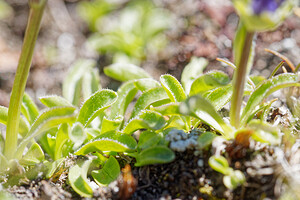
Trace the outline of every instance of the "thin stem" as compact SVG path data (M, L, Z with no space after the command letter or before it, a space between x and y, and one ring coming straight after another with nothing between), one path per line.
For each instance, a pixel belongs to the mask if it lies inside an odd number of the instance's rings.
M5 147L4 154L8 160L13 158L13 156L17 148L17 144L19 124L20 114L22 99L24 92L30 68L32 60L33 54L34 49L37 37L39 32L41 20L43 15L43 13L47 0L29 0L30 10L27 26L25 34L24 41L16 73L10 100L7 125Z
M247 68L248 60L251 49L253 39L254 35L254 32L247 32L245 37L244 46L241 56L239 64L234 74L234 81L233 83L234 87L232 99L231 103L230 116L231 125L235 126L237 128L239 127L240 121L240 113L242 102L245 84L245 81L247 77Z
M277 66L273 71L270 76L269 79L273 77L273 75L274 77L277 71L278 71L281 66L282 68L282 66L285 62L286 61L282 61L278 64L280 65L277 65Z

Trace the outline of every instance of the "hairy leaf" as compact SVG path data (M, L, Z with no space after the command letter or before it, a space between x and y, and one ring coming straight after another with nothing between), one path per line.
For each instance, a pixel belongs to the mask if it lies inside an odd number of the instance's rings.
M160 164L172 162L175 158L175 153L167 147L163 146L155 146L146 149L140 152L136 157L136 161L135 166L141 166L155 164Z
M68 102L68 100L60 96L54 95L50 95L52 96L44 96L39 98L40 100L45 106L50 107L69 106L72 106L72 104Z
M27 135L26 136L19 145L17 149L16 155L15 157L20 159L25 148L33 138L37 136L47 130L59 125L60 124L73 122L76 118L76 114L74 113L75 109L74 107L57 107L53 108L50 108L41 113L34 123L32 125Z
M59 128L56 135L56 143L55 148L54 159L57 160L61 158L62 158L63 154L63 146L69 139L68 132L69 134L69 129L68 124L62 124Z
M123 115L122 117L121 115L116 118L112 120L110 120L105 117L103 119L101 124L101 128L100 132L103 133L104 133L112 131L119 130L120 127L123 122Z
M135 131L139 129L145 129L158 130L164 127L166 123L166 122L163 116L160 114L156 112L152 111L145 111L147 110L143 111L136 117L130 120L123 130L123 132L127 134L131 134Z
M184 69L181 76L181 82L186 93L187 94L189 94L192 83L198 76L203 74L203 70L205 69L208 64L208 62L206 59L202 58L192 57L191 61L190 62Z
M160 78L160 79L162 86L165 90L172 102L180 102L185 100L187 96L186 95L184 90L181 85L176 78L172 76L167 74L168 75L162 75Z
M137 79L146 78L150 78L151 76L145 71L141 68L132 64L120 63L115 63L104 68L104 73L108 76L119 81L125 82L126 81Z
M71 186L77 194L78 193L80 196L85 197L92 197L93 195L93 191L89 184L89 182L87 178L87 173L90 166L92 162L92 160L88 160L84 161L81 161L77 164L74 166L70 168L68 176L69 181Z
M112 156L109 156L111 157L107 160L102 169L98 170L93 170L91 174L97 184L101 186L106 186L113 181L117 179L120 173L120 166L117 160Z
M189 95L192 96L199 94L201 94L206 91L213 89L217 87L225 86L226 85L230 82L230 77L229 79L228 75L223 72L219 71L212 71L200 76L192 83Z
M27 93L24 93L22 105L21 110L22 113L27 119L30 123L31 124L32 124L39 114L39 112L38 108L34 102L31 98Z
M133 110L131 117L132 118L138 115L140 112L141 111L146 108L150 105L156 102L166 99L168 99L168 96L164 89L162 87L158 87L149 90L142 94L137 101Z
M120 152L131 151L135 149L137 144L134 138L128 135L122 134L121 135L114 132L110 132L108 133L102 134L94 139L94 140L82 146L75 154L78 155L83 155L87 154L91 152L100 151L107 151Z
M150 89L157 87L161 86L160 85L160 83L152 78L142 78L144 79L139 79L135 81L134 82L135 87L139 90L144 93L145 92Z
M23 136L27 135L26 134L29 130L29 123L22 117L20 117L19 128L19 133ZM7 125L8 112L8 108L4 107L5 106L0 106L0 123L5 124L3 125Z
M253 114L252 112L255 108L257 106L267 97L272 93L276 91L277 90L288 87L295 86L299 87L300 83L298 83L298 75L290 73L284 73L286 74L281 74L263 82L258 88L256 88L254 92L250 96L245 108L244 109L241 118L241 124L244 125L251 114Z
M154 146L162 139L161 135L151 131L144 131L140 134L138 144L138 148L142 149L146 149L150 147Z
M62 91L64 99L65 98L74 105L78 105L81 91L82 78L86 71L94 67L96 63L95 62L94 60L88 59L81 59L76 61L70 69L70 71L65 79L64 79Z
M183 114L191 116L199 119L205 122L213 127L220 132L227 138L232 138L232 128L228 125L226 124L222 118L217 112L210 102L204 98L200 96L193 96L189 98L186 101L181 103L180 108L180 112Z
M105 89L103 89L93 94L90 98L86 100L80 109L77 121L83 124L84 127L87 127L88 124L102 112L107 108L113 104L117 99L117 94L111 90Z
M83 75L82 86L83 98L85 99L89 98L92 94L101 89L100 83L100 79L98 69L96 68L91 68Z
M45 159L44 153L40 146L36 143L33 143L29 149L20 161L21 164L26 165L34 165L38 163L39 163Z
M221 87L216 88L209 91L203 93L202 96L206 98L215 108L217 111L224 107L231 99L233 91L232 90L232 86L230 83L229 85Z
M129 81L125 83L117 90L118 97L116 101L111 107L111 112L110 117L111 119L115 118L120 115L123 117L129 104L133 99L135 96L137 92L137 90L134 84L134 81Z

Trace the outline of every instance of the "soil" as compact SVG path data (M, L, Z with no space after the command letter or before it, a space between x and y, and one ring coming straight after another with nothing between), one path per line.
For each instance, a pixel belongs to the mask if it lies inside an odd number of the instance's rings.
M278 199L280 195L293 188L289 183L299 186L299 171L294 170L292 176L288 171L300 163L299 141L291 148L286 141L284 151L278 147L261 146L253 141L246 147L235 141L221 141L217 144L213 144L211 148L204 150L189 148L184 151L176 152L176 160L168 164L147 166L138 168L133 166L130 174L136 183L128 186L124 172L118 179L107 187L102 187L95 190L93 199L158 199L162 200L179 199ZM149 58L143 62L142 67L154 77L159 78L160 74L169 73L180 79L182 70L193 56L208 58L210 64L206 70L219 69L232 75L232 69L224 66L214 59L218 57L232 59L232 42L238 21L237 17L229 0L220 1L216 0L154 0L158 4L166 8L176 15L177 22L174 28L167 32L170 42L165 51L155 62ZM110 58L104 55L99 55L85 48L84 43L89 34L87 27L84 23L76 14L77 1L50 0L48 4L39 37L26 91L35 99L46 94L61 94L62 81L66 74L70 65L79 57L92 58L97 59L101 75L101 83L103 87L116 88L120 83L103 76L103 67L110 63ZM14 75L17 65L26 24L28 9L26 1L9 0L10 5L14 8L14 13L10 18L0 21L0 105L8 106ZM297 15L293 15L274 31L258 33L256 43L256 56L252 74L257 75L269 76L271 72L281 61L278 57L264 51L264 47L275 50L285 55L296 65L300 62L300 21ZM65 173L58 173L58 180L43 180L42 178L11 187L7 190L18 199L81 199L66 183L67 168ZM226 188L223 183L223 175L211 169L207 162L210 156L216 151L225 152L225 156L230 162L231 167L242 171L246 177L246 184L232 191ZM286 123L285 113L280 110L270 112L270 120L277 123ZM128 188L132 189L134 193L127 192ZM282 102L278 105L286 105ZM291 70L285 65L288 71Z

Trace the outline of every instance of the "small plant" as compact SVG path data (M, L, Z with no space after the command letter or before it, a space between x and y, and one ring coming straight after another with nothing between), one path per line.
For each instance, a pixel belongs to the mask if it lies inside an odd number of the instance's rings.
M208 62L203 58L193 58L183 71L180 82L170 74L161 75L158 82L141 68L133 64L117 63L105 67L104 74L123 83L117 91L101 88L99 74L95 67L95 61L87 59L80 59L72 66L63 84L63 97L54 95L41 97L40 101L48 108L40 110L29 96L24 92L35 43L46 0L30 0L30 14L22 52L12 92L9 108L0 107L0 122L7 126L6 139L0 138L0 170L4 186L18 184L22 178L34 179L39 176L53 180L58 172L64 171L62 164L68 156L74 155L73 163L68 172L68 183L81 197L93 197L93 189L94 185L105 186L116 180L125 164L131 164L137 167L148 165L170 163L176 158L170 142L172 137L186 137L193 134L199 139L179 145L191 145L201 151L206 151L216 138L235 141L249 149L249 139L272 145L280 145L284 131L268 122L266 119L274 99L265 101L273 92L283 88L300 87L298 71L276 75L276 71L282 66L283 62L278 65L268 78L248 75L252 65L254 50L253 39L256 32L276 27L285 14L271 22L271 16L280 14L291 7L293 1L247 1L233 1L242 18L234 42L235 64L223 59L218 59L236 70L232 81L223 71L214 70L203 74ZM223 184L233 190L247 181L244 174L230 166L226 158L219 151L208 160L212 169L223 174ZM150 31L146 33L142 46L149 42L151 37L165 28L157 29L149 25ZM142 55L124 45L127 55L141 59ZM229 115L221 116L220 111L227 103L231 103ZM91 13L90 26L96 28L96 19L103 15ZM109 13L114 7L102 2L103 13ZM274 10L263 3L277 3ZM242 103L244 95L248 97L243 108ZM150 13L142 19L147 21L152 14ZM81 4L91 10L88 4ZM99 37L102 39L110 34ZM249 15L249 5L252 10ZM102 47L105 51L111 49ZM201 128L199 132L192 131ZM130 103L134 107L130 110ZM177 146L176 149L185 149ZM204 128L206 124L210 128ZM136 6L143 6L137 3ZM38 172L43 172L41 176Z
M88 45L102 54L112 54L114 62L126 62L139 64L146 59L146 55L151 54L158 56L158 52L162 50L166 45L167 40L163 32L169 28L171 23L171 16L169 12L161 8L157 8L151 0L141 1L131 1L123 5L117 4L114 2L95 0L97 1L85 2L81 2L78 7L79 14L84 18L90 26L93 33L88 40ZM119 13L112 12L117 10Z

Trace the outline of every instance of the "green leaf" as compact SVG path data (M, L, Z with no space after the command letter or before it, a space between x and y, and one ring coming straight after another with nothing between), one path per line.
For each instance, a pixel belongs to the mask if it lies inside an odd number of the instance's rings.
M167 74L168 75L163 75L160 77L160 81L162 85L162 86L165 90L172 102L180 102L185 100L187 96L186 95L184 91L184 90L181 85L176 78L172 76Z
M87 136L85 132L84 128L81 123L75 122L72 127L71 131L69 131L69 137L71 141L75 144L75 148L80 146L85 140Z
M229 174L231 175L227 175L223 177L223 182L226 187L230 189L234 189L244 183L246 179L244 175L241 171L237 170L231 170L233 171Z
M100 79L98 69L96 68L91 68L84 74L82 82L82 86L83 98L85 99L89 98L92 94L101 89L100 83Z
M168 99L168 96L164 89L162 87L158 87L149 90L142 94L138 99L132 112L131 117L132 118L138 115L140 112L141 111L149 106L154 103L166 99Z
M219 71L211 71L201 76L200 76L192 83L189 95L192 96L199 94L201 94L206 91L229 84L230 80L230 79L226 73Z
M33 143L29 149L20 161L21 164L26 165L34 165L38 163L39 163L45 159L44 153L40 146L36 143Z
M105 151L122 152L131 151L135 149L137 144L134 138L128 135L122 134L121 135L114 132L110 132L108 133L102 134L96 138L92 141L84 145L74 154L79 155L85 155L91 152L100 151Z
M27 135L26 134L29 130L29 123L22 117L20 117L19 128L19 133L23 136ZM5 125L7 125L8 113L8 108L4 107L5 106L0 106L0 123L1 123Z
M133 99L135 96L137 92L137 90L134 84L134 81L129 81L125 83L117 90L118 97L116 101L111 107L111 112L110 117L111 119L115 118L120 115L123 117L129 104Z
M120 167L118 162L113 156L109 156L111 157L105 163L103 168L99 170L93 170L91 174L97 184L101 186L106 186L113 181L117 179L120 173Z
M179 108L179 103L168 103L170 104L165 104L161 106L155 107L150 107L150 111L151 110L155 111L165 116L166 115L181 115Z
M110 120L105 117L103 119L101 124L101 128L100 132L103 133L109 132L112 131L119 130L120 127L123 122L123 116L118 116L118 117L112 120Z
M180 104L180 111L182 114L191 116L199 119L210 125L220 132L227 138L232 138L233 136L233 132L231 127L225 123L221 116L220 116L210 102L204 98L200 96L192 96L185 101Z
M26 93L24 93L23 98L23 100L21 110L22 113L27 119L30 123L31 124L32 124L39 114L39 111L36 105L29 95Z
M298 83L298 75L290 73L284 73L267 80L263 83L257 88L255 90L251 95L243 111L241 118L241 125L245 125L246 122L249 117L249 116L253 114L252 112L255 108L257 106L267 97L272 93L280 89L288 87L295 86L299 87L300 83Z
M26 136L19 145L15 156L17 159L21 158L23 152L25 148L31 141L34 138L40 134L47 130L55 127L63 123L68 123L73 122L76 118L76 113L74 113L75 109L74 107L54 107L56 108L51 108L47 109L39 115L39 116L32 125L27 135Z
M224 107L227 103L231 100L233 91L232 90L232 85L230 84L228 85L223 87L219 87L203 93L202 96L206 98L215 108L217 111Z
M81 161L77 164L74 166L70 168L68 176L69 182L71 186L77 194L78 193L80 196L85 197L92 197L93 195L93 191L87 178L87 173L90 166L92 162L92 160L88 160L84 161Z
M139 90L144 93L145 92L150 89L157 87L161 86L160 85L160 83L152 78L142 78L144 79L139 79L135 81L134 82L135 87Z
M280 144L281 139L279 127L271 126L270 124L263 122L259 120L251 120L249 124L248 123L248 127L254 130L254 133L252 134L252 138L257 141L264 143L267 143L272 145L276 145Z
M60 96L54 95L50 95L52 96L44 96L39 98L41 102L42 103L46 106L48 107L52 107L67 106L72 106L72 104L68 102L68 100Z
M135 131L139 129L145 129L158 130L164 127L166 123L166 122L163 116L160 114L156 112L152 111L145 111L147 110L143 111L136 117L130 120L123 130L123 132L127 134L131 134Z
M159 143L159 142L162 138L161 135L158 134L154 132L150 131L144 131L140 134L138 144L138 148L142 149L146 149L150 147L154 146Z
M230 168L227 159L222 156L216 156L214 155L209 158L208 162L211 168L218 172L219 172L225 175L229 175L230 173L231 168Z
M96 65L95 61L90 59L80 59L75 62L71 67L66 78L64 79L62 91L64 99L65 98L74 105L78 105L80 100L81 87L83 75L84 75L86 71L92 68Z
M146 149L140 152L136 157L136 161L135 166L139 166L138 167L146 165L158 164L162 164L172 162L175 158L175 153L167 147L163 146L155 146Z
M62 164L64 160L62 157L61 159L55 160L57 161L50 162L46 161L44 162L45 166L47 166L48 169L46 174L45 176L48 180L52 175L53 177L53 175Z
M55 148L54 159L57 160L61 158L62 158L63 154L63 147L69 139L68 132L69 134L69 128L68 124L62 124L59 128L56 134L56 143Z
M204 132L206 133L202 133L199 137L197 141L198 141L199 147L200 149L204 149L208 147L212 144L213 140L218 136L214 133L210 132Z
M146 78L150 78L151 76L145 71L141 68L132 64L120 63L115 63L104 68L104 73L108 76L119 81L123 82L136 79Z
M86 100L80 109L77 121L83 124L84 127L87 127L88 124L102 112L107 108L113 104L117 99L117 94L111 90L105 89L103 89L93 94L90 98Z
M186 93L187 94L189 94L192 83L198 76L203 74L203 70L205 69L208 64L208 62L205 58L201 58L193 57L192 58L190 62L184 69L181 76L181 82Z

